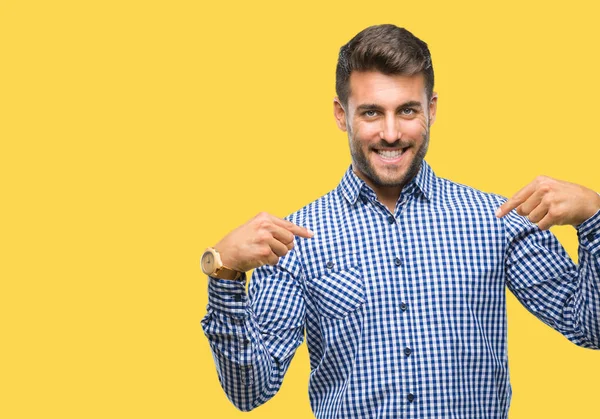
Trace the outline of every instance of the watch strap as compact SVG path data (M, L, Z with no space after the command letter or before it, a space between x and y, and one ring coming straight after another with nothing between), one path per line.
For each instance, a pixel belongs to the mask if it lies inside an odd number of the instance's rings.
M214 273L210 275L210 276L222 279L231 280L239 280L243 277L243 273L224 266L219 267L221 268L216 269Z

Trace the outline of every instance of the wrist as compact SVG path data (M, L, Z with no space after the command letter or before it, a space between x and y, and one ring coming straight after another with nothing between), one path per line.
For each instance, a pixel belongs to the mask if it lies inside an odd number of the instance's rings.
M231 268L224 263L221 258L221 255L217 249L213 247L208 247L201 257L201 269L206 275L221 279L234 280L238 280L243 277L243 272Z
M227 252L227 250L224 250L224 247L218 243L216 245L212 247L219 255L223 266L233 270L239 271L240 270L234 268L235 264L230 258L230 252Z

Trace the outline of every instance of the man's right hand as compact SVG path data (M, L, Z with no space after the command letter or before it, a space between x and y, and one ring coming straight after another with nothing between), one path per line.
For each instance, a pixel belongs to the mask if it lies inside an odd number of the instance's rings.
M310 230L274 216L265 212L261 212L251 220L232 231L213 247L219 252L223 266L242 272L250 270L266 264L276 265L280 257L288 253L293 247L294 236L310 238L314 235Z

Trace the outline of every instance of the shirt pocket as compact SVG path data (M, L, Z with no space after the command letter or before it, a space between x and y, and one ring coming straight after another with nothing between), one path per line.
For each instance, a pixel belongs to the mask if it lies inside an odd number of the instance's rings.
M365 286L361 267L355 253L328 259L325 259L318 275L307 281L308 289L313 298L318 309L321 314L327 317L339 319L344 318L362 306L365 302Z

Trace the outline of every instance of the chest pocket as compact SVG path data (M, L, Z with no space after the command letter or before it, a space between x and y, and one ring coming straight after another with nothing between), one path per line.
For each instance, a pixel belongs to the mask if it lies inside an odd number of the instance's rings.
M356 254L350 254L328 259L324 259L321 266L317 267L318 275L307 281L308 289L314 300L320 313L327 317L340 319L346 317L364 304L365 300L365 289L363 276L361 267L358 261Z

